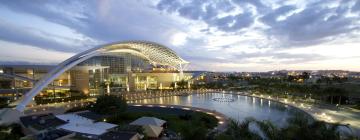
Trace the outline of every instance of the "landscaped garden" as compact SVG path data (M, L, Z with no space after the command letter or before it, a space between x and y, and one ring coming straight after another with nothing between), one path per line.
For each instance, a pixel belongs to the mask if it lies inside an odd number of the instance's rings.
M200 140L204 139L225 140L237 140L238 138L251 139L261 139L276 140L280 139L287 140L294 140L309 139L324 140L357 139L350 133L343 133L347 131L340 131L340 129L346 129L346 126L342 126L338 124L333 124L320 121L315 121L307 117L303 114L298 114L286 120L288 124L283 127L280 127L268 121L261 121L249 118L242 122L239 122L234 120L230 120L228 125L224 132L213 131L218 124L218 120L213 116L205 113L177 108L167 108L152 106L127 106L126 101L119 97L111 96L102 96L98 98L97 102L87 107L81 108L74 108L73 111L90 110L95 113L104 115L107 117L105 118L98 119L98 121L104 121L119 125L119 130L129 130L136 131L141 133L141 129L134 129L133 127L129 127L129 123L137 119L145 116L158 118L166 121L165 131L175 132L177 136L183 139L195 139Z
M0 128L0 140L15 140L19 139L24 136L23 132L22 131L21 125L17 124L12 124L10 125L1 125Z
M106 116L108 117L104 118L99 118L98 121L107 121L105 122L116 124L123 128L127 127L129 123L137 119L145 116L150 117L155 117L166 121L167 122L165 131L169 131L174 132L178 135L184 139L205 139L208 134L218 125L218 120L214 116L201 112L199 112L174 108L148 107L144 106L140 107L131 106L127 106L126 101L120 97L106 95L98 97L97 102L86 107L82 107L74 108L67 112L73 112L85 110L89 110L95 113Z
M197 138L205 137L213 128L217 126L218 122L216 118L210 115L200 112L192 112L192 111L188 113L183 115L169 114L164 113L144 112L135 112L129 111L107 118L107 122L116 124L121 125L126 125L132 121L144 116L153 117L154 117L167 121L167 129L176 132L185 138Z

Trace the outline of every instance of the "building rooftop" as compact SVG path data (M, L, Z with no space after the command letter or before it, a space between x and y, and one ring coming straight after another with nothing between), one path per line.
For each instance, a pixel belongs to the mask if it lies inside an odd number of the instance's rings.
M76 113L77 115L93 120L101 120L107 117L108 117L108 115L104 115L98 114L94 112L89 111L86 111L82 112Z
M99 137L100 140L129 140L134 138L132 137L137 137L138 135L138 133L134 132L115 132L109 131L111 132L108 132L104 134Z
M60 115L56 115L56 117L64 121L69 122L66 124L58 127L58 129L61 129L73 132L81 133L86 134L96 135L100 135L108 131L108 129L110 129L116 127L117 125L104 122L94 122L93 120L74 114L64 114Z
M39 140L52 140L60 138L64 136L66 136L71 134L73 133L62 130L56 130L58 129L54 130L48 131L47 132L36 135L36 139Z
M136 120L130 123L130 125L137 125L141 126L146 125L161 126L165 123L166 123L166 121L153 117L142 117L140 118L139 118Z
M20 120L22 124L26 127L28 127L30 126L38 130L41 130L49 128L55 128L61 125L63 125L67 123L67 122L60 119L59 119L52 114L43 114L41 115L35 115L20 117Z
M79 123L84 124L93 123L93 120L87 118L74 114L63 114L59 115L56 115L57 118L69 123Z

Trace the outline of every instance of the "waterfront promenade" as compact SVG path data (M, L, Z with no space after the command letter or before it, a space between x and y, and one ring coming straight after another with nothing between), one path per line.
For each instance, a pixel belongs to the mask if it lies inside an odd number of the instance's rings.
M271 95L251 94L244 92L240 92L217 90L184 90L172 92L154 93L147 92L122 94L123 97L127 98L129 104L133 104L133 101L137 100L155 98L171 96L176 96L194 94L212 93L215 92L227 94L233 94L252 97L261 98L273 101L278 102L292 106L302 110L310 115L315 119L331 123L339 123L347 128L351 128L352 133L357 134L355 135L360 136L360 111L348 108L328 106L329 105L312 104L302 100L294 100L283 98L272 97ZM24 113L28 115L42 113L51 112L56 114L60 114L71 108L76 107L83 106L95 101L95 98L86 99L69 102L64 102L48 104L32 106L30 106L26 109Z

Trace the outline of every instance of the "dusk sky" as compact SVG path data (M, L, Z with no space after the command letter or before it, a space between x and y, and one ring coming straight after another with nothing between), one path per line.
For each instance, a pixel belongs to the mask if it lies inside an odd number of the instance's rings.
M360 0L230 0L154 0L150 1L144 0L98 0L81 1L73 0L51 0L47 1L41 0L5 0L0 3L0 64L57 64L77 53L98 45L127 40L145 40L159 43L169 47L190 63L189 70L230 71L263 71L289 69L291 70L339 69L360 71Z

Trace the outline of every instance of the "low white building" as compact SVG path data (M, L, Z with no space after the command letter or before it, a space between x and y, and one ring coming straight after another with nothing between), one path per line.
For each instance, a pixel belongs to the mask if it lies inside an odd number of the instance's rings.
M136 120L130 123L130 125L135 125L139 126L150 125L161 127L166 123L166 121L153 117L143 117L139 118Z
M142 117L130 123L130 125L142 126L144 130L144 132L147 136L155 138L159 137L159 136L162 132L163 131L163 127L162 127L166 122L166 121L153 117Z
M62 125L58 127L58 129L67 130L65 131L75 132L84 136L91 138L96 138L101 135L105 133L109 130L117 126L117 125L109 123L103 122L94 122L93 120L74 114L64 114L60 115L56 115L56 117L69 123Z

